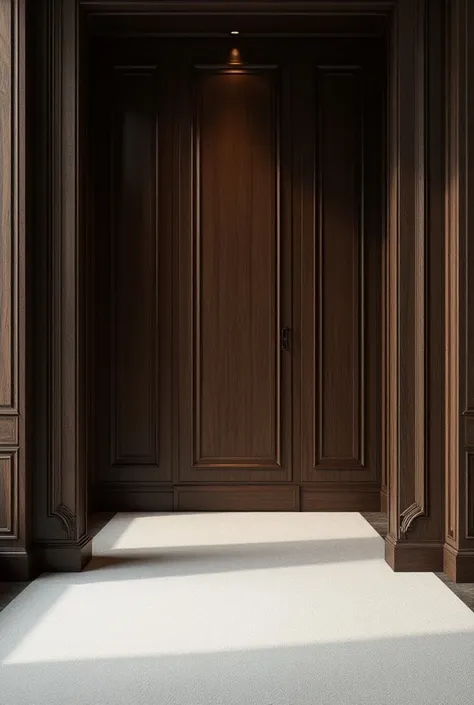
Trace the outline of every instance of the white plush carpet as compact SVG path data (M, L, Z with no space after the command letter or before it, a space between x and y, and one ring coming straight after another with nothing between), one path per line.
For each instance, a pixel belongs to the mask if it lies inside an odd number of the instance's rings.
M384 542L359 514L346 513L117 515L95 538L93 562L83 574L43 576L22 592L0 615L0 704L5 705L304 705L424 705L471 705L474 701L474 614L433 574L394 574L383 560Z

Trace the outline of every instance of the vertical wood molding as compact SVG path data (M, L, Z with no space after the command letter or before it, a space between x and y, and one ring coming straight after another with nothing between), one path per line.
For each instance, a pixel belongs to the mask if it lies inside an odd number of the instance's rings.
M25 161L25 0L0 0L0 332L0 575L23 578L22 567L17 570L12 558L22 561L27 557L28 531L26 508L25 385ZM2 564L5 560L5 573Z
M159 86L156 66L114 66L113 85L118 98L111 137L110 158L111 188L110 211L111 232L110 249L111 282L110 389L110 466L129 466L133 479L137 479L138 466L148 466L155 476L160 464L160 413L166 413L160 406L160 347L162 343L160 333L165 325L160 319L160 248L159 215L156 200L159 170L158 155L158 117L156 104ZM128 377L131 368L137 371L132 391ZM137 173L133 190L127 181L130 177L130 172ZM140 242L129 238L133 230L141 235ZM110 475L114 479L114 469Z
M315 406L312 457L312 467L318 471L328 469L366 469L366 437L367 413L365 380L366 372L366 337L367 323L364 291L366 247L366 229L364 221L364 189L366 185L364 171L364 83L366 79L363 66L318 66L315 79L318 109L317 163L318 205L313 280L318 283L315 289L314 320L315 341L313 366L315 382ZM339 338L333 338L333 329L350 330L352 324L352 338L341 346ZM345 203L344 217L330 208L338 198ZM341 372L336 376L331 367L336 359ZM346 301L346 306L336 305L338 294ZM345 450L338 455L335 451L336 446ZM339 266L340 277L336 280L335 273ZM348 234L352 234L353 242L349 241ZM342 260L341 249L346 252Z
M417 561L428 570L441 570L443 533L442 481L443 467L443 418L442 414L444 334L438 313L443 302L444 215L442 207L443 165L441 156L443 143L443 40L444 0L400 0L394 17L392 41L392 80L390 101L389 215L388 238L388 354L387 405L389 514L389 534L387 540L387 560L397 570L412 569Z
M415 520L426 513L425 394L426 359L425 338L425 161L426 157L425 114L425 39L426 23L425 0L400 0L394 25L393 50L393 80L391 100L391 150L389 242L389 369L390 441L391 533L398 538L404 538Z
M459 467L459 273L459 227L465 226L460 221L460 169L464 167L465 154L460 152L460 130L465 141L464 127L459 116L461 83L465 80L465 69L464 62L467 3L455 1L450 3L447 49L447 85L448 95L446 117L447 121L446 208L446 411L446 535L448 543L455 545L458 537L457 525L458 521L457 495Z
M37 478L35 490L38 494L35 510L36 541L39 545L51 542L85 543L86 539L86 439L83 415L85 399L83 357L83 306L81 302L82 270L84 246L80 233L80 214L84 211L77 208L81 193L81 179L79 159L80 86L79 77L79 10L77 2L60 2L45 0L40 6L36 20L42 31L41 36L39 73L40 129L37 133L42 161L36 167L40 190L36 191L38 221L44 270L44 278L37 286L46 290L44 319L46 330L37 332L47 340L43 367L35 373L46 375L45 405L46 423L43 428L45 453L42 477Z
M426 20L425 15L425 0L420 0L416 5L414 48L414 128L415 134L413 174L409 176L416 181L409 187L414 188L413 221L405 224L405 232L400 231L400 250L405 245L407 259L411 258L415 268L412 295L412 300L403 301L405 283L403 279L404 271L400 280L400 316L407 315L413 338L413 368L409 361L400 360L400 386L404 383L402 368L404 364L410 369L404 394L412 398L401 401L408 406L414 405L410 430L401 428L401 433L412 434L410 456L401 458L400 472L414 472L414 484L406 494L402 489L400 496L404 495L400 505L400 536L405 537L413 522L426 513L426 489L425 408L426 404L425 387L426 364L425 329L426 314L425 307L425 290L426 286L425 271L426 224L425 211L425 161L426 157L425 110L426 95L425 88L425 77L427 56L425 49ZM404 336L403 323L401 326L402 346ZM404 303L411 308L411 312L404 309ZM404 243L404 237L413 241ZM405 415L401 412L401 425ZM410 266L408 260L404 266ZM403 195L401 205L403 208Z
M449 13L447 27L447 53L448 59L446 76L448 95L446 114L447 153L446 174L446 303L445 318L447 346L445 383L446 387L446 474L445 571L455 581L474 581L474 505L472 417L474 413L474 400L471 387L472 367L474 360L474 345L472 320L474 299L474 261L471 247L473 220L472 200L474 196L473 188L474 151L468 134L474 113L474 47L472 36L474 29L474 11L468 0L453 0L449 4Z

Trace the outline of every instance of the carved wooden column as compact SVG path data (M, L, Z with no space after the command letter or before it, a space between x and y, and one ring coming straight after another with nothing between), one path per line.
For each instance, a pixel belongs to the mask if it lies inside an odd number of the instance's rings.
M472 246L474 239L474 155L473 135L468 134L474 125L474 8L471 0L450 0L447 27L447 84L448 88L446 117L447 149L446 190L446 323L447 349L446 382L446 542L444 550L444 571L454 580L461 582L474 582L474 250Z
M442 321L443 301L443 119L444 109L443 86L443 37L444 3L440 0L399 0L393 25L391 60L392 66L389 104L390 122L388 264L388 308L387 331L388 361L388 395L387 426L388 440L389 532L386 543L386 560L396 570L441 570L443 549L443 381L444 330Z
M79 8L76 0L43 0L31 6L31 23L37 67L34 82L36 87L34 98L37 115L33 141L36 151L33 161L36 166L35 219L36 234L35 247L35 417L34 512L35 546L40 568L79 571L90 558L91 542L87 534L86 479L86 439L84 417L85 389L82 362L84 304L81 297L83 266L83 239L80 235L83 208L79 208L81 184L79 134L80 114Z
M25 210L25 124L24 120L25 72L25 0L0 0L0 579L27 579L29 572L27 509L26 501L25 390Z

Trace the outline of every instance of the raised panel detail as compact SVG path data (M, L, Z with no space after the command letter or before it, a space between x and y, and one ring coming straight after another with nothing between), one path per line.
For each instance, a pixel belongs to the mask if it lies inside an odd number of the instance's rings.
M19 440L18 431L18 417L0 417L0 444L7 445L17 445Z
M12 30L13 26L12 17L14 3L2 1L0 20L0 160L1 167L0 182L0 411L13 409L16 405L16 394L18 351L16 335L17 295L14 275L17 256L16 246L15 195L12 189L14 182L14 157L15 135L13 131L12 108L14 102L14 51Z
M381 317L383 210L381 199L383 174L382 157L382 80L377 67L365 59L343 67L332 64L309 65L301 75L304 91L313 100L300 104L297 115L301 134L306 135L302 150L300 173L295 182L297 226L301 231L301 478L306 482L380 483L380 430L382 335Z
M280 360L278 342L280 319L280 223L278 165L279 161L277 71L220 72L211 70L197 70L196 95L194 270L194 385L195 393L194 428L194 466L222 466L281 467L280 433Z
M111 273L111 357L112 361L111 404L111 465L159 465L158 415L159 405L158 373L160 320L158 314L158 240L156 196L157 182L157 120L155 104L156 79L154 70L117 68L115 81L117 106L112 152L111 247L112 264Z
M474 452L466 452L465 457L465 491L466 513L466 526L465 539L474 539Z
M355 69L319 69L318 74L317 102L318 106L318 143L317 147L318 173L317 243L314 279L317 283L315 313L315 368L316 426L314 434L314 467L331 467L364 467L364 332L366 324L364 317L364 233L362 199L363 176L362 143L362 109L360 72Z
M5 539L9 538L16 539L18 532L18 470L17 455L15 451L10 451L0 450L0 538Z

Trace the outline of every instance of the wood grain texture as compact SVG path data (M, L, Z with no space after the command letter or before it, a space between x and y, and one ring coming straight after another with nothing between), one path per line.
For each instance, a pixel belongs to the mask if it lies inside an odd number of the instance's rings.
M376 487L365 491L359 487L335 486L332 488L309 487L305 486L301 488L301 511L320 511L337 512L358 511L377 512L381 510L380 490Z
M443 544L435 542L395 542L390 534L386 537L385 548L385 558L390 567L395 571L400 572L441 572L443 569Z
M92 158L97 173L95 214L92 227L95 237L96 259L95 290L99 301L94 322L95 349L92 353L98 372L94 394L95 406L93 421L96 437L94 454L98 492L103 497L101 484L166 482L172 479L172 381L173 377L172 338L172 307L171 194L169 186L171 153L169 142L170 118L166 99L162 99L162 77L154 64L119 64L101 48L97 60L104 64L101 72L94 71L91 80L96 98L92 112L94 142L97 146Z
M29 516L27 503L26 444L26 423L30 410L26 403L26 345L25 274L26 270L25 229L25 194L26 190L25 163L26 136L25 129L25 0L0 0L0 7L0 573L8 579L26 575L29 563Z
M366 482L380 479L381 385L381 255L383 216L382 190L375 186L382 179L382 80L375 67L383 66L383 56L373 53L370 60L359 47L358 53L346 51L346 65L330 56L318 65L313 58L305 80L314 98L300 105L298 119L305 144L300 190L297 194L302 236L301 273L301 469L303 481Z
M420 3L368 2L292 3L293 10L304 8L304 20L298 20L308 29L316 11L324 14L330 9L335 16L342 13L346 15L346 28L353 22L352 15L347 19L347 12L349 8L358 21L368 13L378 12L377 22L381 19L380 26L391 26L398 30L391 37L391 46L397 49L390 67L393 82L393 100L390 106L390 123L394 126L393 148L389 156L388 173L401 178L401 194L413 193L413 182L405 174L411 171L414 159L412 148L414 142L419 145L423 142L419 134L415 139L411 131L415 129L411 121L416 112L412 109L419 99L428 94L429 106L424 105L423 116L430 116L429 130L424 132L430 153L428 161L429 177L426 179L426 188L430 191L427 200L430 221L430 246L426 256L431 260L425 272L426 298L420 295L420 278L413 288L413 280L417 275L412 271L407 275L410 255L416 254L412 244L407 246L410 229L404 220L406 213L413 215L413 197L402 197L395 188L396 179L393 180L391 227L400 222L407 236L403 243L400 271L393 271L389 282L390 290L386 306L394 306L392 285L400 274L400 285L405 286L405 276L412 276L412 283L406 289L405 302L410 304L406 307L403 304L398 310L396 304L393 310L402 317L402 326L409 333L405 347L405 334L402 340L390 334L388 349L384 353L390 364L390 389L388 390L387 420L390 432L390 517L395 517L394 535L398 537L400 516L399 509L411 507L410 502L415 495L420 496L421 483L414 484L410 468L414 466L408 461L421 452L416 440L420 428L420 409L417 411L406 405L402 397L411 386L407 383L416 373L416 388L420 389L419 374L426 372L430 410L425 409L428 430L424 447L429 459L424 465L424 480L428 492L427 512L417 520L413 513L409 519L413 528L411 536L408 533L404 541L413 541L416 549L425 541L438 542L439 523L442 521L442 511L439 509L441 466L434 458L443 457L443 449L436 437L444 438L442 422L438 418L443 415L444 401L436 386L434 377L441 372L439 349L443 347L443 335L436 319L444 304L435 290L440 283L443 291L442 280L440 277L439 211L443 192L432 185L438 183L439 161L442 150L442 132L439 129L440 115L442 112L442 53L439 39L442 25L439 21L441 2L435 1L423 4L429 6L429 13L439 14L432 22L437 26L436 33L427 27L430 74L428 84L423 79L413 81L411 74L419 72L420 61L411 62L413 34L419 31L419 16L410 14L410 22L394 12L395 5L402 6L411 13L413 4L420 8ZM82 448L81 423L84 424L84 418L74 413L77 404L81 404L75 393L74 380L81 382L80 365L76 365L76 354L81 357L82 318L76 319L77 303L82 300L84 280L77 274L75 258L80 255L81 249L75 237L62 249L61 246L53 248L57 260L63 262L60 279L65 284L56 288L62 319L56 310L54 315L46 317L48 337L57 353L47 359L53 363L55 370L48 382L48 402L45 401L46 415L52 414L56 439L61 439L64 450L52 457L53 476L47 475L50 457L40 458L42 481L35 486L35 504L41 505L35 514L40 537L57 539L62 529L56 518L45 516L44 497L49 487L55 488L54 500L59 496L64 497L83 523L84 508L83 496L75 497L75 487L81 496L81 463L77 464L73 449ZM46 149L38 163L45 165L39 171L39 179L47 192L53 182L54 199L47 195L47 201L60 204L64 213L64 232L75 233L75 226L70 215L76 211L82 212L82 194L76 191L74 179L71 180L71 163L81 151L74 136L77 124L81 120L73 98L77 91L80 73L74 59L77 47L75 32L64 53L56 48L53 31L49 38L50 44L42 47L43 51L35 53L40 64L46 55L56 52L51 60L56 65L56 72L47 70L40 79L40 92L46 94L57 81L58 67L65 67L65 81L63 86L68 98L60 107L66 118L58 123L56 108L44 119L39 115L40 125L39 133L59 136L52 142L60 159L53 158L54 149ZM120 8L156 10L155 28L160 21L159 10L182 11L183 14L196 12L196 4L188 2L179 4L172 2L158 3L81 3L85 13L106 7L113 12ZM412 301L418 300L415 310L420 311L420 301L425 305L425 311L430 323L425 332L425 352L435 350L426 365L420 366L420 347L414 352L410 336L420 339L421 335L418 328L414 332L410 317L413 312ZM172 129L179 134L178 145L171 147L176 157L175 169L188 174L191 172L186 154L191 153L190 137L187 135L187 121L182 119L186 108L180 114L181 118ZM188 250L189 243L180 244L177 254L185 256L187 262L179 271L174 271L174 286L181 293L181 314L184 306L190 304L191 257ZM282 3L254 3L249 0L245 7L250 11L247 20L252 21L251 12L278 14L281 28L288 21L283 13L288 12L288 5ZM217 15L241 9L241 5L224 0L218 4L206 2L199 6L199 12L216 11L216 21L223 19ZM188 332L179 337L186 351L192 349L192 340L188 337L191 328L187 312L175 324L182 334L185 328ZM49 222L38 234L41 248L48 250L46 259L50 257L49 235L52 232L48 218L39 218L41 223ZM76 3L41 3L41 6L61 6L66 15L67 27L74 26L76 19L69 8ZM182 213L179 206L173 210L172 221L179 221L187 234L192 232L188 220L190 214ZM180 414L193 407L193 399L186 395L179 399ZM194 390L189 370L180 367L180 376L184 381L186 389ZM192 188L189 184L179 191L183 200L178 204L191 203ZM459 23L461 62L465 57L465 38L460 31L467 23ZM58 187L57 168L64 157L65 179ZM398 240L390 240L390 249L393 254L397 252ZM65 405L51 405L51 399L63 399ZM400 419L407 407L407 413L402 420L403 433L398 433ZM427 90L419 91L417 100L412 97L417 87L423 86ZM300 375L296 384L296 397L304 377ZM59 334L50 334L49 322L53 319L53 327ZM453 480L453 493L459 485L459 475ZM141 15L142 29L148 20L148 15ZM296 351L300 342L297 334L293 337ZM191 450L192 463L193 444L186 438L187 448ZM405 127L398 131L398 116ZM125 14L115 18L122 22L127 20ZM400 492L401 483L406 485L406 493ZM42 450L41 442L37 443L42 455L48 455ZM178 441L176 429L173 432L174 442ZM460 0L449 4L460 7ZM459 86L464 85L462 71ZM293 245L300 256L297 241ZM55 100L51 100L49 107L56 105ZM294 414L297 421L301 409ZM72 506L77 497L79 506ZM40 315L39 329L44 321ZM454 111L460 103L454 101ZM417 481L423 476L417 471ZM450 506L455 507L455 500L450 501ZM416 404L425 404L420 398ZM438 411L431 412L438 405ZM400 142L405 146L399 149ZM108 20L102 15L103 22ZM433 89L436 84L438 93ZM42 423L38 414L38 423Z
M161 321L158 314L159 298L158 245L160 236L157 227L157 150L156 73L153 68L117 68L114 84L117 101L111 171L112 181L110 250L112 259L111 290L111 415L111 465L159 465L159 354Z
M18 417L14 417L0 416L0 445L12 445L16 446L19 442L19 421Z
M393 27L391 64L393 69L389 100L390 130L389 177L388 266L387 331L388 335L388 399L387 420L388 442L389 532L391 564L397 569L416 564L418 550L421 569L434 570L428 567L440 562L436 547L443 542L444 392L443 386L445 333L439 315L444 306L444 170L444 159L439 146L444 144L443 118L445 109L443 47L444 4L440 2L415 2L400 0L397 6L397 22ZM437 558L423 563L423 550Z
M172 440L169 466L177 467L172 483L299 482L306 461L315 464L316 414L307 423L292 385L306 393L308 383L299 363L302 339L310 365L314 365L313 335L325 364L309 378L321 385L326 406L321 423L323 442L332 447L318 472L318 481L378 481L380 446L380 266L382 211L381 167L383 62L380 42L368 48L357 40L346 46L341 60L341 42L327 42L316 50L311 42L245 42L245 66L229 72L221 61L229 55L227 43L147 41L111 42L100 47L94 66L103 61L118 67L119 82L109 82L106 71L96 82L97 120L102 119L97 145L99 181L115 183L111 202L99 184L96 197L100 215L96 218L97 276L98 306L96 315L99 393L95 420L101 450L99 464L104 490L107 483L158 483L172 480L166 472L140 462L109 463L104 416L125 415L124 439L132 428L148 439L148 396L155 384L148 362L154 359L161 377L173 377L170 405L159 403L161 419L174 419L173 432L159 435ZM156 286L145 286L152 263L167 237L174 248L157 281L169 270L173 285L157 295L170 306L171 330L178 368L174 370L169 358L157 361L151 350L156 330L162 348L168 333L161 331L162 310L157 318L135 313L142 299L157 297ZM107 107L117 104L116 140L123 141L124 113L148 115L126 165L119 152L106 171L100 165L107 157L101 149L109 129ZM159 158L156 164L158 192L152 195L149 152L138 145L152 125L151 112L158 112ZM151 66L166 60L171 68L141 87L142 104L128 82L143 81ZM137 209L148 213L155 197L159 225L153 236L140 218L131 218ZM288 352L280 350L279 329L295 316ZM321 258L315 231L320 200L327 232L321 240ZM306 250L300 250L301 228L295 208L300 199L305 214ZM129 421L127 406L116 391L126 389L137 406ZM137 259L129 223L133 219L135 236L150 257ZM334 67L326 72L330 87L318 90L318 65ZM116 317L112 327L112 383L106 389L110 360L107 327ZM311 147L319 141L327 149L321 160L314 159ZM137 325L144 336L138 351L130 332ZM318 338L319 300L323 306L325 329ZM318 136L317 98L324 118L324 133ZM112 253L112 281L107 285L109 249ZM303 442L311 452L302 459L297 447ZM138 284L133 287L128 277L134 264ZM349 292L340 291L340 266ZM306 68L303 76L294 64L295 56ZM110 248L102 233L114 232ZM153 89L159 100L142 97ZM142 187L131 188L136 179L143 179ZM131 364L131 355L146 363ZM120 262L120 284L115 275ZM154 299L143 310L153 310ZM373 63L380 72L369 73Z
M318 389L314 392L317 406L313 465L319 468L332 467L365 467L364 391L363 376L366 327L363 288L361 284L364 280L364 232L362 198L364 181L362 151L363 109L360 72L355 69L320 69L317 73L317 98L319 111L318 158L318 224L315 281L317 285L314 328L318 342L315 352L315 381Z
M100 484L99 491L98 502L104 510L129 512L140 511L144 512L173 511L173 490L171 487L167 488L161 488L155 483L142 483L120 482L116 483L110 482L105 482Z
M471 5L463 0L456 0L448 5L447 74L448 108L446 113L447 157L446 232L446 331L447 343L445 385L446 402L446 520L445 571L452 580L459 582L474 580L474 503L472 457L472 414L474 410L474 390L472 370L474 359L474 342L472 320L474 288L474 260L470 245L474 220L471 206L474 169L474 152L469 135L469 126L474 110L472 91L474 83L474 43L472 39L474 28L474 16Z
M196 81L196 198L194 298L195 303L194 340L195 415L194 420L194 466L226 465L230 466L279 467L281 438L279 334L280 324L280 240L277 76L273 70L239 73L211 71L199 71Z
M291 480L291 356L279 350L280 327L291 324L291 302L288 277L291 270L290 231L281 224L281 204L284 199L280 174L287 156L279 150L288 129L280 107L283 99L279 72L269 60L252 62L252 50L246 58L246 68L231 72L218 68L223 49L211 52L202 45L185 56L181 79L180 136L182 160L177 186L184 204L192 198L194 213L181 212L178 225L180 286L179 335L180 364L179 377L179 482L261 482ZM193 64L209 68L192 69Z
M271 485L265 486L252 485L250 486L242 486L224 487L220 486L192 487L181 486L175 488L175 511L297 511L299 507L299 487Z
M29 101L36 120L29 123L30 174L29 205L31 239L29 240L31 269L29 300L31 311L29 336L35 353L31 366L29 401L34 414L30 437L29 457L34 458L35 472L31 474L32 519L35 547L38 551L37 570L42 570L41 557L50 545L63 546L81 562L80 556L90 553L90 539L87 535L87 506L88 458L86 358L87 341L86 328L86 234L87 212L84 159L86 149L84 140L85 98L77 3L46 2L29 4L28 13L30 25L28 50L36 60L29 62Z
M425 193L426 189L425 88L425 45L426 7L424 1L411 2L401 1L398 6L399 32L404 32L406 40L397 57L399 75L403 81L404 90L398 122L394 128L397 132L392 143L399 152L399 169L390 175L394 182L394 197L404 204L403 209L393 209L396 219L390 223L389 237L392 247L390 252L391 288L392 297L389 308L389 323L392 345L400 349L394 380L392 371L392 399L397 405L398 422L396 432L405 442L395 441L399 449L397 458L392 461L393 474L390 481L397 486L399 513L398 524L394 534L404 536L417 517L424 515L426 507L426 422L425 415L426 351L425 347L426 229Z
M16 451L7 451L0 449L0 539L5 539L14 540L18 539L19 502L18 489L18 455Z
M14 276L15 267L14 193L12 193L13 175L14 137L12 121L12 106L14 102L14 93L13 16L14 4L8 0L3 0L0 5L0 162L2 166L0 181L0 327L1 334L0 347L0 410L13 410L16 404L17 364L15 339L16 331L15 308L17 304L17 295Z

